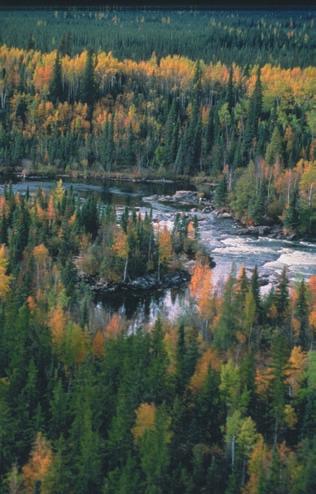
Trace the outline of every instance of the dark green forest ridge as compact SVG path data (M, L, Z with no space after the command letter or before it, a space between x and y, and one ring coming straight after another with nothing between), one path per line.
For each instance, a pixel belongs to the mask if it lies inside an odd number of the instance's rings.
M205 62L220 61L229 65L234 62L240 65L249 65L270 63L287 68L297 66L305 67L314 63L316 58L315 11L294 10L290 11L246 11L230 10L226 11L151 9L136 10L132 9L70 9L32 10L34 9L11 11L7 9L1 11L0 43L27 49L36 48L44 52L58 49L63 53L73 55L85 49L112 51L114 56L120 59L131 58L137 60L148 59L154 51L158 57L174 54L180 54L193 59L202 58Z
M247 11L169 10L98 9L73 9L62 10L2 10L0 18L0 43L27 49L36 48L44 52L58 49L63 53L73 55L85 49L112 51L115 57L139 60L149 58L154 50L158 57L175 54L181 54L193 59L202 59L206 62L220 61L229 65L234 62L240 65L249 65L270 63L288 68L298 66L305 67L314 63L316 58L315 12L302 10L284 11Z

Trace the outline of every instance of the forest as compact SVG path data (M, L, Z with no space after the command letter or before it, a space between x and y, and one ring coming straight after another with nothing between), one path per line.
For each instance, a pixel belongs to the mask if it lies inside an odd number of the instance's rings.
M214 10L191 8L140 8L136 9L111 6L95 8L47 8L37 9L33 8L10 10L9 5L1 10L0 43L25 49L38 49L43 52L49 52L56 49L62 53L73 56L88 48L94 51L110 51L119 59L131 58L138 61L149 58L154 51L159 58L164 56L181 54L192 59L201 58L207 62L220 60L224 63L230 65L234 62L241 65L249 65L269 63L287 68L313 65L316 56L315 11L296 8L292 10L262 10L237 10Z
M175 323L159 318L154 326L130 332L123 317L113 313L104 327L97 327L89 318L90 289L78 279L77 258L88 256L88 266L93 266L93 247L104 253L101 268L104 276L122 277L129 248L134 249L128 274L134 277L146 262L147 269L156 269L157 256L161 259L162 269L173 269L176 254L182 252L181 243L195 236L195 229L178 221L173 231L153 231L149 217L142 218L127 209L119 218L111 208L102 209L93 199L82 201L59 181L51 192L20 195L7 186L1 199L0 298L0 437L1 493L177 493L309 494L315 491L316 355L314 348L316 325L316 276L290 287L285 268L277 282L265 296L260 293L261 280L256 268L249 277L244 268L238 273L232 272L222 287L213 284L210 265L198 251L189 286L191 300L189 309ZM148 258L148 241L153 245Z
M315 116L316 70L314 66L286 68L269 64L249 68L233 64L228 66L219 61L206 63L202 60L194 61L181 55L169 55L158 59L155 53L147 60L118 59L110 52L85 50L73 56L65 55L55 50L45 53L35 49L24 49L2 45L0 52L0 165L4 173L22 170L26 173L62 174L85 177L105 177L113 174L126 174L131 177L195 177L199 180L215 180L218 184L217 197L219 206L227 207L245 224L282 224L285 230L312 238L316 229L315 196L316 152L315 140L316 122Z
M153 217L151 208L129 207L119 208L91 193L81 197L66 181L106 183L114 178L202 186L213 209L204 214L222 214L247 228L258 225L277 226L288 243L294 238L311 250L316 238L316 50L315 11L244 11L149 9L109 8L0 10L0 494L314 494L316 490L316 275L293 280L285 266L269 285L258 267L234 269L221 283L215 282L212 259L201 242L198 215L202 208L177 213L167 225ZM160 289L163 278L186 271L186 304L174 319L159 314L153 323L134 325L121 313L110 309L102 321L93 315L98 307L94 286L128 290L139 277L155 279ZM17 193L9 180L32 177L54 179L54 187Z

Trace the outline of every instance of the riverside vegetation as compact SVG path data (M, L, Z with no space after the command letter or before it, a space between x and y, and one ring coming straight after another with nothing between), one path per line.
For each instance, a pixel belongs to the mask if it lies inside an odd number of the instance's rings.
M59 181L51 192L20 195L7 186L0 198L0 492L6 494L203 494L314 494L316 487L316 276L289 285L286 268L264 295L258 270L232 272L221 286L213 283L210 259L200 250L198 223L180 214L170 230L135 209L118 211L91 196L83 200ZM218 208L228 209L245 224L281 225L285 232L316 238L316 130L315 103L316 85L314 12L253 13L98 10L2 12L0 59L0 171L104 178L113 174L134 177L191 178L198 182L215 182L214 202ZM131 330L127 321L117 313L110 313L102 325L91 316L96 282L107 288L127 287L141 277L152 276L161 284L164 278L182 270L188 258L194 261L188 287L190 300L176 321L159 318L154 325Z
M260 280L256 268L249 279L244 268L237 276L233 271L223 287L213 286L211 269L207 257L197 254L190 282L191 308L174 323L158 319L154 327L130 332L124 319L115 312L101 328L89 319L90 288L78 279L78 268L115 282L151 271L162 273L178 266L177 258L183 250L193 257L197 247L195 225L178 218L172 230L153 228L150 216L142 217L126 209L118 220L111 206L104 209L91 197L82 203L71 190L65 191L60 181L51 193L20 196L7 187L1 199L0 298L0 440L1 490L5 493L119 493L189 493L210 491L216 493L313 493L315 486L316 353L313 347L316 328L316 277L290 288L285 269L273 288L264 297L260 293Z

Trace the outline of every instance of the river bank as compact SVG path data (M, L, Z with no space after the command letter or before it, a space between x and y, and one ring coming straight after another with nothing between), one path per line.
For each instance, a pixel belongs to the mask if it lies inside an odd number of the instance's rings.
M303 236L298 233L285 232L281 224L265 225L248 225L243 223L240 219L236 217L231 209L227 207L223 208L216 208L212 197L212 192L216 186L216 181L212 181L209 177L197 175L193 177L185 175L171 176L160 176L159 172L149 171L141 174L137 171L128 172L84 171L86 172L73 171L69 173L58 174L55 170L46 170L40 171L30 168L26 170L20 167L12 169L0 170L0 180L25 181L32 181L55 180L61 179L65 181L78 181L84 183L93 183L100 184L100 180L111 183L142 184L172 185L181 189L176 191L174 195L155 195L143 199L149 202L154 200L162 204L172 204L186 208L189 207L205 212L211 212L220 218L231 218L239 224L240 228L238 232L241 235L249 235L257 237L263 235L273 239L296 240L315 242L316 238L309 236Z
M50 174L40 172L23 174L21 170L10 174L5 174L0 171L0 180L4 182L30 182L49 181L61 179L67 183L95 184L100 186L100 179L103 185L107 183L120 183L128 185L169 186L173 188L173 194L155 194L143 197L143 201L150 203L158 203L163 205L181 207L186 211L191 209L191 213L199 212L210 213L221 219L231 218L237 223L239 227L236 233L241 236L251 236L255 238L262 236L272 239L291 241L299 240L311 242L315 243L315 237L298 235L298 233L291 233L285 232L281 224L263 225L247 225L234 215L232 210L227 207L223 208L217 208L212 197L212 189L216 188L216 183L209 180L209 178L199 176L195 177L181 176L170 178L158 177L154 175L142 176L138 176L116 172L110 173L105 172L101 174L97 175L93 172L87 176L83 173L69 174L58 174L54 173Z
M66 189L72 187L83 199L93 195L101 199L103 203L115 206L120 214L126 206L137 208L141 214L152 213L153 220L172 229L177 214L189 215L192 219L196 214L198 221L199 239L205 250L212 258L217 265L212 269L213 284L221 286L222 281L231 273L233 266L236 274L243 265L250 277L254 267L257 266L260 276L266 285L264 293L268 291L272 283L276 282L281 271L286 265L291 284L302 278L307 279L316 274L316 244L303 241L270 238L271 235L240 234L242 226L233 219L228 211L217 210L204 204L201 209L197 206L189 205L183 208L175 202L168 205L157 201L147 202L146 198L153 195L173 196L180 188L187 189L185 185L165 183L144 183L104 182L70 181L65 180L64 185ZM134 321L137 326L154 321L159 313L171 319L183 312L188 300L187 281L183 285L172 288L153 290L123 290L103 295L95 293L94 303L95 317L100 318L109 311L117 311L123 316ZM13 191L24 195L27 190L35 194L39 186L44 190L50 190L57 183L53 180L40 182L32 181L16 181L12 186ZM4 186L0 184L0 195L3 194Z
M246 225L232 214L234 213L228 208L216 208L213 200L205 197L203 193L196 191L180 190L171 195L159 195L157 194L143 198L144 201L151 203L156 202L168 205L174 205L183 208L190 208L191 213L203 212L201 213L212 213L217 217L223 219L227 218L232 219L241 227L235 232L239 235L244 236L255 236L253 237L265 236L272 239L285 240L291 241L296 240L312 241L311 237L301 236L296 233L288 233L284 231L282 225Z
M60 179L64 180L87 181L101 181L99 180L109 181L145 184L148 183L169 183L194 184L195 180L191 177L186 175L172 176L168 177L162 176L158 173L150 172L141 174L136 172L135 173L121 172L111 172L91 170L83 172L77 171L72 171L68 173L56 173L56 170L38 170L32 169L26 170L19 167L13 168L9 167L0 169L0 178L2 179L32 180L36 181L43 180L56 180Z
M78 273L79 280L89 285L89 286L94 293L100 295L104 295L122 292L133 292L134 294L138 294L151 292L155 292L159 290L164 290L172 288L182 287L190 280L191 276L188 270L184 269L180 269L175 271L162 274L159 280L156 273L150 273L143 276L140 276L132 280L124 282L113 283L81 272Z

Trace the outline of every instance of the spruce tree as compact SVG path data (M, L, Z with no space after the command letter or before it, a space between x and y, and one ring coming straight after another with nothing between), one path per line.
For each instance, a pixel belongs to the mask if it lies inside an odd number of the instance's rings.
M255 301L257 318L260 317L261 309L261 304L260 289L259 278L258 269L256 265L255 267L252 274L251 281L251 288L253 296Z
M265 156L267 163L271 164L271 165L279 161L279 162L283 163L283 139L278 125L276 125L274 129L272 134L270 143L268 145L266 151L266 156Z
M226 95L227 93L226 100L228 104L228 109L230 113L232 112L234 105L233 83L233 68L231 65L229 73L229 78L227 86Z
M215 190L214 199L216 207L222 207L226 205L227 199L228 188L227 185L227 179L225 174L223 174L223 175L216 186Z
M295 187L291 195L289 204L287 208L285 213L284 226L292 232L296 233L298 229L300 224L300 213L298 200L299 198L299 194L298 189L299 188Z
M253 155L253 139L257 137L258 127L258 123L261 116L262 108L262 85L260 77L260 69L258 69L257 77L255 87L249 102L249 106L245 130L244 137L242 158L243 160L243 164L247 164Z
M87 58L82 78L80 93L80 97L81 101L88 104L89 108L93 106L97 95L96 94L97 89L95 79L93 54L90 49L87 54Z
M60 59L59 52L57 52L56 57L54 64L53 71L53 75L49 88L49 92L51 99L54 103L61 101L63 101L63 93L62 76L62 72Z
M309 310L308 303L307 289L306 284L304 280L302 280L299 285L297 291L297 297L294 314L299 322L299 330L298 343L303 349L307 350L311 341L311 335L309 330L308 311Z
M276 288L275 297L275 303L277 311L277 323L282 327L288 321L289 311L289 289L288 291L289 282L287 274L287 269L288 268L284 267L281 274Z

